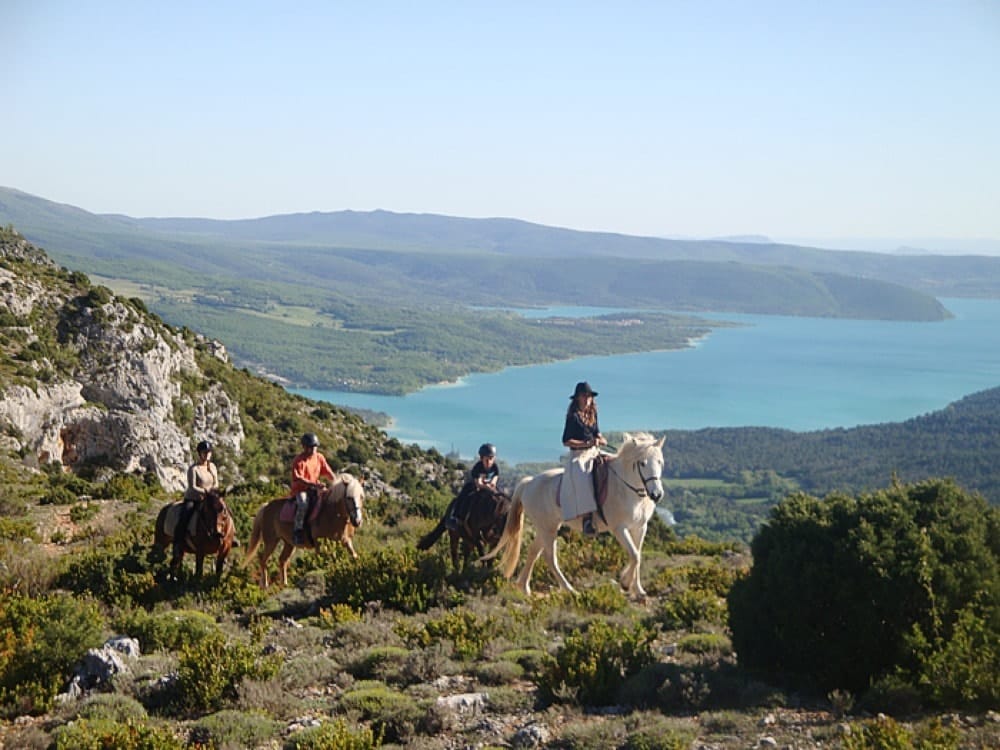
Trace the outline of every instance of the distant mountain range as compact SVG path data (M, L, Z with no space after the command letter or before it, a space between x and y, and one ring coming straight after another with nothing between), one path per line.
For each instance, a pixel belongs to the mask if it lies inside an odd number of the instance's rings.
M347 211L299 213L241 220L218 220L202 218L136 218L120 215L98 215L9 188L0 188L0 223L9 223L58 258L142 258L165 261L199 269L212 262L204 253L205 245L282 250L292 247L463 255L488 254L501 257L543 259L605 258L668 261L680 260L784 267L885 281L940 296L1000 297L1000 258L975 256L906 255L826 249L772 242L760 236L706 240L681 240L554 228L511 218L473 219L427 214L402 214L379 210L368 212Z

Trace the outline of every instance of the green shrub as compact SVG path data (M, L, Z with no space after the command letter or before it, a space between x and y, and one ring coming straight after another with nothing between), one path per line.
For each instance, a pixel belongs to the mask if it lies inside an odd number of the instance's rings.
M353 732L344 721L337 720L317 726L305 729L292 735L288 742L289 750L374 750L382 745L381 736L376 736L371 729L360 729Z
M822 501L800 494L790 496L780 503L752 542L754 564L748 576L735 582L728 598L734 647L744 668L778 679L784 675L827 691L834 689L861 690L884 675L898 671L916 684L925 671L950 673L965 688L938 693L936 699L966 703L962 690L970 687L960 668L947 669L923 647L939 650L964 631L976 643L995 644L1000 623L1000 509L989 507L981 497L963 492L950 481L932 480L908 486L898 484L873 494L854 497L836 494ZM960 625L960 613L974 601L982 610L982 626ZM959 644L946 653L956 656L964 646Z
M152 725L144 721L127 720L123 722L118 722L108 719L81 719L70 724L57 728L53 733L54 741L53 746L54 750L144 750L183 750L184 744L173 735L168 728Z
M199 745L214 748L253 748L271 744L274 739L279 736L284 725L259 713L234 710L224 710L201 718L194 725L191 734Z
M678 642L677 650L684 653L719 656L727 655L732 652L732 645L726 636L715 633L694 633L683 636Z
M874 720L851 725L851 731L843 736L842 743L844 750L958 750L960 737L958 731L952 728L944 728L937 720L915 731L911 731L890 717L881 716Z
M76 503L70 509L70 518L73 523L78 524L83 523L97 515L100 509L98 505L91 503Z
M139 641L143 653L159 650L177 651L185 647L193 645L208 635L220 631L214 620L209 614L195 610L171 610L149 613L141 609L133 609L118 617L114 623L116 628Z
M262 658L256 645L228 641L223 633L218 631L207 635L198 641L181 649L177 674L177 700L182 708L197 711L216 710L227 700L235 700L240 682L245 678L264 680L274 677L280 668L280 657L273 655Z
M54 697L68 680L75 665L89 649L100 645L103 619L96 605L92 602L64 594L48 594L37 597L3 594L0 598L0 703L8 713L41 713L48 710Z
M454 654L466 660L480 656L486 647L499 633L498 619L492 616L480 617L470 610L463 607L448 612L439 618L415 625L400 620L394 629L410 646L425 648L434 643L449 641L453 646Z
M947 640L938 637L932 642L924 638L917 627L912 644L919 657L918 681L931 701L944 706L974 706L982 708L992 708L1000 705L1000 628L991 627L978 601L974 602L959 612L950 636Z
M359 713L362 718L371 721L376 732L390 742L406 744L420 728L428 712L411 696L391 690L384 686L378 686L350 691L342 695L339 708L344 711Z
M501 659L517 663L524 669L527 674L532 675L538 674L545 664L548 655L542 649L532 649L514 649L505 651L499 655Z
M656 633L640 624L627 628L616 627L602 620L595 620L586 630L570 633L555 655L548 659L539 676L539 688L546 697L553 699L575 698L581 705L606 705L615 701L619 689L627 678L655 661L651 645Z
M504 685L523 678L525 670L518 663L511 661L478 663L475 668L475 676L480 683L487 685Z
M662 600L659 605L656 618L666 629L689 629L699 622L721 625L725 624L727 610L725 601L712 592L694 588L689 588L680 591Z
M422 612L437 604L446 572L440 558L418 554L414 547L406 547L401 549L381 548L362 555L356 560L343 554L329 558L325 568L328 594L332 600L349 606L356 611L362 611L367 602L380 601L383 606L409 613Z
M11 540L19 542L26 539L36 542L39 540L34 523L25 519L19 519L4 517L0 517L0 540Z
M360 679L384 679L390 671L395 670L402 666L411 653L406 649L396 646L377 646L367 650L355 661L349 667L349 672L354 676Z
M147 712L144 706L137 700L129 696L110 693L96 693L87 697L81 704L77 712L77 717L92 720L106 720L119 723L128 722L139 723L147 718Z

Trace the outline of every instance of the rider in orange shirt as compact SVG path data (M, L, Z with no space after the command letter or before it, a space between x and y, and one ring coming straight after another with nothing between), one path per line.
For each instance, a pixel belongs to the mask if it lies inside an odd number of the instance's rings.
M330 467L325 457L318 451L319 443L318 437L313 433L306 433L301 439L303 451L294 458L292 465L292 481L291 490L296 500L296 507L293 536L293 543L299 545L304 543L303 527L309 495L322 487L318 480L324 476L334 480L336 476Z

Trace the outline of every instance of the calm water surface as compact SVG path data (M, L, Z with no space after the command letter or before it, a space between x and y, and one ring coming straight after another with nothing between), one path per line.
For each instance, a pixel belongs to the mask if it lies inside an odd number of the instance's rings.
M745 323L743 327L719 329L686 350L604 357L590 357L546 365L512 368L494 374L469 376L457 384L430 387L403 397L306 390L294 391L311 398L389 413L395 422L388 432L402 441L470 457L484 440L497 443L502 461L556 461L563 450L560 440L565 412L575 382L587 379L597 392L601 426L604 431L755 425L807 430L904 420L939 408L970 393L1000 385L1000 300L944 299L955 319L930 323L837 320L778 316L718 314L711 317ZM550 308L544 311L521 311L525 316L601 314L593 308Z

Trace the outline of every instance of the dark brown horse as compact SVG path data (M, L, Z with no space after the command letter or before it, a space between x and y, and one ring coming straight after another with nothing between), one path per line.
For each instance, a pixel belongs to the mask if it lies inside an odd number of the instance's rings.
M458 519L457 529L448 529L447 522L458 499L453 500L434 529L418 541L417 548L421 550L429 549L438 541L447 528L450 536L450 549L453 568L457 571L467 568L473 549L481 558L489 548L498 542L503 532L510 503L510 499L506 494L487 488L472 491L468 504L469 511L466 519ZM459 563L459 550L460 546L462 554L461 569Z
M307 527L307 542L299 546L312 549L319 538L328 538L340 541L355 559L358 555L353 546L352 539L356 528L361 525L363 516L364 488L360 481L349 474L343 473L319 493L318 507L310 516ZM254 519L251 537L243 564L248 565L262 543L263 548L259 557L261 585L266 588L269 584L267 572L267 562L279 542L284 542L279 558L279 569L281 586L287 585L287 573L290 559L296 547L293 542L293 518L282 520L282 507L292 501L288 498L278 498L267 503L259 509Z
M193 516L196 521L194 534L188 530L180 530L175 528L181 513L183 502L170 503L161 509L156 520L153 545L164 549L169 545L173 545L174 534L185 534L184 543L180 553L172 556L169 569L174 576L179 569L185 552L190 552L196 555L196 576L202 577L204 558L211 553L216 555L215 571L217 576L221 575L225 561L234 543L235 527L232 517L223 499L223 493L213 489L208 492L204 500L197 504Z

